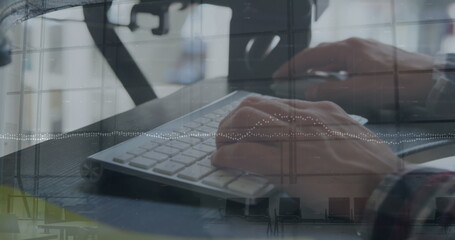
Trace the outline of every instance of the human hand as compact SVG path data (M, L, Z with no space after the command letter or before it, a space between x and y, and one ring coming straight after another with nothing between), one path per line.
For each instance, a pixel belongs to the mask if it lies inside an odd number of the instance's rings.
M236 168L264 175L275 185L280 186L292 196L305 196L308 201L335 196L351 195L358 196L368 196L385 174L391 173L402 167L402 163L389 148L376 135L357 123L338 106L330 102L311 102L296 100L272 99L266 99L258 97L250 97L245 100L229 115L221 123L216 137L217 149L212 158L213 164L220 167Z
M347 71L351 77L348 81L332 81L311 86L304 91L305 99L314 101L327 100L335 102L350 112L363 114L383 108L394 108L398 100L400 107L423 106L432 84L431 78L433 62L431 57L415 53L408 52L373 40L367 40L356 38L351 38L343 41L322 44L314 48L307 49L298 54L290 61L281 66L273 76L277 81L289 79L289 68L294 68L293 77L297 78L303 75L310 69L324 71Z

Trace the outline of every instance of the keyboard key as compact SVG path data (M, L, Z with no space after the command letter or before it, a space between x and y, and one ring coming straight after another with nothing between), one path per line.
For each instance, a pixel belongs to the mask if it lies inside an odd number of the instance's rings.
M236 106L232 105L228 105L222 108L222 110L226 112L230 112L235 109Z
M211 121L211 119L202 117L201 118L195 119L194 122L201 123L201 124L205 124Z
M206 126L210 127L215 128L215 130L217 130L219 126L219 122L217 121L213 121L206 124Z
M218 197L227 194L241 198L261 197L258 193L268 193L274 186L265 179L259 176L231 169L222 168L212 165L211 155L216 149L216 134L218 130L220 121L226 117L236 105L232 104L225 105L226 101L221 101L201 111L193 112L181 119L167 124L143 134L134 140L122 143L119 148L114 148L107 159L105 154L96 154L91 158L103 161L109 161L117 166L117 170L128 174L144 176L145 173L154 181L174 186L187 187L192 190L213 194ZM230 101L238 99L245 93L237 93Z
M216 147L216 143L215 138L210 138L205 141L203 143L207 145L211 146L215 148Z
M170 141L165 144L165 145L171 147L176 148L180 150L183 150L188 148L192 146L191 145L183 142L177 141Z
M368 123L368 119L365 118L357 115L351 115L353 114L349 115L352 119L362 125L366 125L364 124Z
M210 167L212 166L212 162L211 161L210 156L207 157L197 162L198 166L199 165Z
M142 155L143 153L147 152L147 150L143 148L133 148L135 149L131 149L127 151L127 153L132 154L138 156Z
M266 178L258 176L253 175L249 175L244 177L250 180L250 181L254 181L259 183L264 184L268 183L268 180Z
M214 134L218 131L216 130L218 129L207 126L202 126L197 129L197 130L205 133Z
M160 146L154 149L154 151L169 155L170 156L172 156L180 152L180 150L176 148L171 147L163 145L161 146Z
M191 128L187 127L182 127L174 131L181 134L184 134L192 130Z
M130 161L130 160L136 156L133 155L128 153L124 153L126 154L123 154L119 156L114 157L113 161L115 162L122 163L126 163Z
M211 113L204 115L205 118L209 118L213 120L219 119L221 116L217 114L213 113Z
M230 104L229 105L233 107L236 107L245 99L243 98L237 101L235 101Z
M207 145L203 143L198 145L197 145L192 148L194 149L208 153L210 153L214 151L216 149L212 146Z
M220 116L220 118L216 119L214 119L214 122L219 123L225 118L226 118L227 114L226 116Z
M171 160L185 165L190 165L197 161L197 159L193 157L189 156L187 156L179 154L179 155L172 157Z
M140 168L146 170L150 169L151 168L158 163L156 162L158 161L153 160L143 157L135 157L137 158L133 158L129 164L134 167Z
M171 135L171 139L167 142L166 142L161 145L166 145L170 142L174 142L176 140L186 136L188 134L186 133L182 133L176 132L174 131Z
M266 180L261 182L260 180L254 178L246 177L240 177L234 181L227 186L228 189L244 194L253 195L256 193L265 186L265 182L267 182Z
M221 188L225 186L240 175L240 171L226 170L218 170L205 178L205 179L202 180L203 183L208 185Z
M160 145L159 144L154 142L151 142L144 144L139 147L146 149L147 150L151 150L156 147Z
M189 128L193 128L193 129L198 127L202 125L201 124L196 122L189 122L184 125L184 126Z
M162 144L168 141L168 139L156 137L154 137L150 140L153 142L157 143Z
M172 175L181 170L185 165L178 163L170 161L166 161L166 162L159 164L153 169L156 172L161 173L167 175Z
M142 155L144 157L161 162L169 158L169 156L168 155L153 151L149 151L151 152L147 152Z
M193 149L188 149L181 153L184 155L190 156L196 158L196 159L200 159L207 155L207 153Z
M202 140L200 138L190 137L184 137L177 139L179 141L190 144L190 145L194 145L200 143Z
M219 116L223 116L223 117L227 115L229 113L222 109L218 109L214 111L213 112L213 113L219 115Z
M202 140L208 137L209 137L209 133L208 135L207 133L196 130L192 130L194 131L188 132L188 134L191 138L192 137L198 138Z
M194 165L185 169L178 174L178 177L192 181L197 181L199 180L210 173L215 170L215 169L216 168L203 166Z

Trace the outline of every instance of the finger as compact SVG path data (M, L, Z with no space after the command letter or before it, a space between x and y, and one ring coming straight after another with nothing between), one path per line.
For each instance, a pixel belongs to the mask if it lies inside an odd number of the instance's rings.
M346 128L357 129L358 123L348 116L345 111L335 104L330 102L310 102L295 100L273 99L268 99L255 97L249 98L242 102L239 108L221 124L217 136L217 146L220 147L223 145L241 141L254 141L261 142L265 144L277 144L281 142L288 142L298 140L302 140L307 141L311 140L332 139L344 138L344 135L335 134L330 130L333 128L342 129Z
M328 110L327 107L329 107L327 104L328 103L307 101L296 99L266 98L256 96L247 98L239 104L238 108L245 107L250 107L264 112L271 115L278 116L291 116L297 114L304 114L306 113L298 110L305 110L310 111L315 109ZM340 107L339 110L343 111ZM335 106L330 106L331 107Z
M240 104L240 108L252 108L263 112L269 118L262 118L258 124L258 128L256 129L275 135L270 135L278 138L279 139L283 139L282 137L290 137L291 134L296 134L301 131L310 132L317 131L314 128L315 123L321 123L318 115L327 114L323 111L328 111L332 112L337 111L345 112L338 107L335 108L330 105L334 105L321 102L310 102L297 100L275 99L256 98L245 101ZM275 127L278 125L270 124L270 121L274 121L275 117L280 122L279 126L276 130L288 131L289 135L285 135L284 132L281 132L281 137L276 136L277 131L271 131L268 127ZM326 123L331 124L334 120L330 120Z
M273 142L279 138L274 138L279 132L288 132L289 125L280 119L269 114L252 107L246 106L234 110L220 125L216 137L217 148L226 144L230 144L241 141Z
M341 65L333 63L334 64L331 64L323 66L318 66L311 69L314 71L320 71L331 72L335 72L345 70Z
M258 124L267 120L271 122L271 126L280 126L284 123L276 116L284 115L293 110L291 106L284 104L277 102L279 101L274 100L259 98L248 98L248 99L239 104L239 106L230 113L226 118L221 121L219 126L222 129L226 127L245 128L255 126L259 126Z
M304 93L307 100L314 101L320 101L325 100L335 102L348 112L354 113L358 112L375 110L379 108L394 106L395 102L395 96L394 79L392 75L384 75L380 76L362 76L354 77L346 81L326 82L309 87Z
M274 114L289 115L296 112L298 110L312 110L316 109L321 110L335 110L334 107L338 111L345 113L343 109L340 108L334 104L326 102L317 102L307 101L296 99L269 98L267 98L256 96L251 96L242 101L239 105L236 110L245 107L249 107L254 108L269 114ZM300 112L301 115L305 113ZM227 119L226 117L222 122Z
M344 63L340 60L338 56L340 51L342 50L340 42L325 44L314 48L310 48L303 51L298 54L292 59L284 64L274 73L273 78L284 78L289 76L290 69L295 69L295 72L292 74L299 75L305 73L308 69L315 68L322 66L336 65L340 69L345 69Z
M239 107L244 106L256 107L255 106L255 104L261 103L274 102L282 103L290 106L291 107L299 108L304 109L311 107L312 102L295 99L272 98L268 97L254 96L252 96L243 100L239 105Z
M259 121L268 119L272 119L276 118L280 116L290 116L296 109L291 102L295 100L288 100L276 98L267 98L256 96L252 96L245 99L225 118L220 122L220 127L222 128L225 126L237 126L241 127L241 125L248 126L252 126L253 121L255 124ZM309 102L300 101L297 106L302 109L310 107L311 103ZM258 113L256 117L254 113ZM258 111L253 111L252 109L256 110Z
M341 108L332 102L322 101L307 101L296 99L278 99L275 101L277 101L292 108L293 108L306 111L308 113L313 113L316 111L339 111L343 113L345 113L345 111Z
M248 99L239 105L243 107L249 107L257 109L278 118L287 123L291 123L295 126L303 127L308 126L313 126L315 122L319 122L323 120L324 124L349 124L354 122L342 108L332 102L325 101L315 102L304 101L295 99L269 99L257 97L250 99Z
M258 101L262 101L263 99L262 97L256 96L250 96L242 100L242 102L233 110L225 117L220 121L219 126L223 126L224 122L231 118L234 114L237 111L247 103L253 103Z
M285 175L289 173L289 165L287 160L289 155L283 155L278 147L270 146L257 143L247 142L243 142L224 146L218 149L212 156L212 161L213 165L220 167L240 169L271 177Z
M223 145L241 141L255 141L267 144L272 144L277 141L282 141L289 140L289 134L285 134L290 132L289 117L297 114L291 114L291 112L295 112L291 106L280 102L283 100L277 99L271 99L254 96L247 98L229 115L221 121L216 138L217 146L220 147Z
M315 72L313 71L332 72L337 72L341 71L346 70L343 63L343 66L339 64L334 63L330 63L332 64L317 66L312 67L314 68L304 69L297 69L293 76L295 78L297 78L297 80L305 80L305 78L311 78L311 72L308 71L310 71ZM289 81L289 70L288 73L284 76L276 76L274 75L275 80L278 81ZM294 66L297 68L300 66Z
M272 99L257 97L252 97L246 99L239 104L239 108L245 107L249 107L254 108L263 112L274 116L285 115L289 115L297 110L297 108L293 106L292 102L297 100L287 100L276 98L277 99ZM300 108L309 108L311 104L310 102L298 103ZM297 101L296 103L295 105L297 105Z

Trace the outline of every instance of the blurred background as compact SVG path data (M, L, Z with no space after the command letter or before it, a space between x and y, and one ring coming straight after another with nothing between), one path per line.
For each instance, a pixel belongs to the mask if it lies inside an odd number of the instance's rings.
M9 29L7 34L13 45L12 63L0 69L0 133L15 136L20 133L39 137L43 133L53 133L68 132L132 108L134 104L93 42L85 24L82 6L57 11L27 20ZM232 14L229 8L205 4L197 5L181 10L179 4L172 5L170 11L170 31L168 35L156 36L149 30L158 24L158 18L148 14L138 14L139 29L133 32L128 27L131 9L138 1L115 1L108 14L111 23L141 69L151 83L158 97L164 97L195 81L212 79L228 75L229 35L229 22ZM455 40L452 20L455 14L455 6L451 0L432 1L428 0L331 0L328 8L318 21L313 21L311 47L321 43L341 40L351 37L370 38L408 50L433 55L439 52L450 52L455 50ZM32 139L25 141L0 138L0 157L45 139Z
M13 44L12 63L0 68L0 157L48 139L46 134L62 133L74 130L133 108L135 104L119 81L92 39L86 26L82 7L72 7L29 19L8 29L7 35ZM233 13L229 8L205 4L192 6L180 11L180 4L173 4L170 9L170 33L162 36L153 35L150 30L158 25L158 18L148 14L138 14L138 28L135 32L129 28L131 8L139 1L115 0L108 14L108 20L152 86L159 98L163 98L196 81L212 81L228 75L229 53L229 24ZM331 0L328 8L318 20L313 19L311 47L324 42L332 42L352 37L371 38L410 51L433 55L455 51L454 21L455 15L454 0ZM24 208L20 202L12 207L19 209ZM23 166L30 170L24 174L33 172L33 166ZM44 208L39 207L38 218L43 214ZM21 218L27 218L22 211L18 211ZM76 204L85 199L75 199Z

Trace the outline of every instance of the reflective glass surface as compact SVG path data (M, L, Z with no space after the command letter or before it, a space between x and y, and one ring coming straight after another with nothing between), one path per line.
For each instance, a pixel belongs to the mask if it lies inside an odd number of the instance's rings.
M235 0L137 0L41 2L17 0L0 3L0 86L0 239L148 239L152 238L219 239L295 238L312 239L451 239L454 216L455 126L455 35L454 31L455 1L451 0Z

